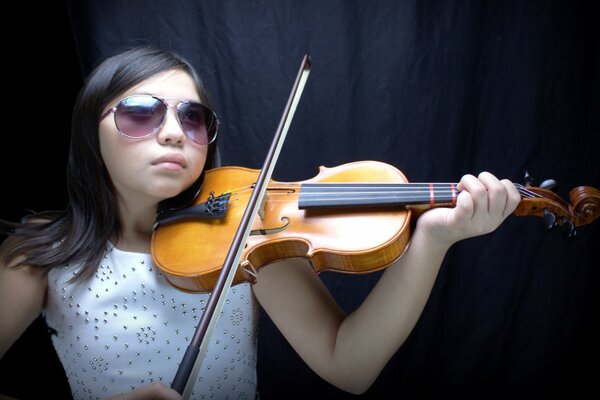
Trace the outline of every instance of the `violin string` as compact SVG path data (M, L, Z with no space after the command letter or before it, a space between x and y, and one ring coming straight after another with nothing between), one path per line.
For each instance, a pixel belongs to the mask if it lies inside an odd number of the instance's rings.
M457 190L448 189L448 186L456 184L440 183L429 184L427 183L413 183L379 186L375 183L362 186L352 185L352 191L337 192L329 190L319 191L311 191L310 194L322 199L329 198L337 198L342 194L346 200L369 200L376 194L378 199L397 199L403 196L408 197L414 197L420 195L428 200L433 187L435 197L456 196ZM274 198L279 197L286 197L296 195L296 190L302 188L295 184L282 184L278 184L276 187L269 188L268 197L276 201ZM540 198L542 196L534 192L519 184L514 184L518 191L523 198ZM247 186L226 192L233 196L239 195L252 190L252 184ZM294 188L294 192L281 193L276 190L288 190ZM384 191L378 191L375 189L389 189ZM344 187L342 182L340 188ZM328 189L332 187L329 183ZM364 188L368 190L360 190ZM438 189L442 187L445 189Z
M416 192L409 195L402 193L403 197L392 193L385 193L385 195L379 194L377 197L363 193L354 193L350 196L345 195L342 199L349 201L363 201L367 202L375 198L379 200L389 200L392 202L399 202L403 200L410 200L416 202L420 201L429 203L430 199L430 195L429 192ZM268 202L272 203L285 201L289 202L289 196L298 196L294 193L277 193L268 196ZM316 198L320 200L332 200L341 198L338 194L326 193L322 193ZM441 199L445 198L449 200L453 198L453 193L450 191L443 193L436 193L436 198ZM229 202L236 202L242 200L238 197L236 198L230 198Z
M429 199L432 192L428 189L426 190L406 190L388 191L384 192L369 190L371 191L335 192L326 191L314 192L310 192L311 196L322 198L336 198L343 194L345 199L366 199L374 197L373 195L378 195L375 197L384 199L388 198L409 197L422 196ZM447 196L451 197L457 195L457 191L449 190L438 190L440 189L434 191L434 197L440 197ZM539 198L543 196L528 190L521 189L517 189L523 198ZM275 192L267 194L269 198L280 197L286 197L296 195L296 192L281 193ZM240 195L244 193L244 191L231 193L231 196Z
M331 193L338 194L337 189L354 189L351 191L341 191L341 193L407 193L420 191L429 193L432 188L437 192L443 191L445 189L452 191L452 189L448 189L452 185L456 186L456 183L436 183L432 184L426 183L417 183L395 184L391 185L382 183L378 183L366 184L363 186L354 185L350 186L345 186L340 183L338 188L328 183L320 185L324 188L323 191L310 191L311 194ZM289 188L284 184L278 184L267 189L272 193L278 190L284 191L287 190L302 190L302 187L297 184L289 184ZM253 185L243 187L225 192L232 195L239 194L252 190Z
M525 197L529 197L542 198L543 196L530 190L526 187L521 185L522 184L514 184L517 189L521 195L522 194Z

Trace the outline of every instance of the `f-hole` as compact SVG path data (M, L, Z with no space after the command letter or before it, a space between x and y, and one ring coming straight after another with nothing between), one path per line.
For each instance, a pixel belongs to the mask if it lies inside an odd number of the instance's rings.
M285 217L282 217L281 220L282 225L278 227L276 227L265 229L252 230L250 234L251 236L275 234L280 232L287 228L289 224L289 218Z

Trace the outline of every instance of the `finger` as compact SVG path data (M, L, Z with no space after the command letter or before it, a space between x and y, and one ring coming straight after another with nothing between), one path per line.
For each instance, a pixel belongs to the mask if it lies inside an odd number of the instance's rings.
M475 208L473 199L471 195L468 191L464 190L459 193L457 197L456 204L453 215L454 221L467 220L471 220L474 216Z
M521 201L521 196L516 187L512 182L504 178L501 182L506 188L508 196L506 204L502 213L503 217L507 217L508 215L512 214Z
M482 172L478 177L485 187L487 192L487 210L491 217L498 217L503 214L508 198L507 188L492 174L488 172Z
M473 218L477 217L480 213L484 212L487 213L487 192L486 188L481 181L472 175L464 175L459 184L458 188L469 193L473 203L473 209L472 214Z

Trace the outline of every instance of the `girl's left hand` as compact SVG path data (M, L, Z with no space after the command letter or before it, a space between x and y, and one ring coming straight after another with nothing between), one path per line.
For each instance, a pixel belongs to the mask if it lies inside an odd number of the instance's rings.
M513 183L505 179L501 181L488 172L483 172L477 177L470 175L463 176L457 188L460 191L455 208L437 208L427 211L418 219L417 228L434 240L442 244L449 246L460 240L489 233L496 229L515 209L521 200L520 195Z

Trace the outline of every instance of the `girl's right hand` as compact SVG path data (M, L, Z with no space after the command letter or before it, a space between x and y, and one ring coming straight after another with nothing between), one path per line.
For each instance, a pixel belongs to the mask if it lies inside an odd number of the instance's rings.
M182 398L178 392L168 387L161 383L152 383L147 385L146 385L127 393L121 395L110 397L110 400L181 400Z

